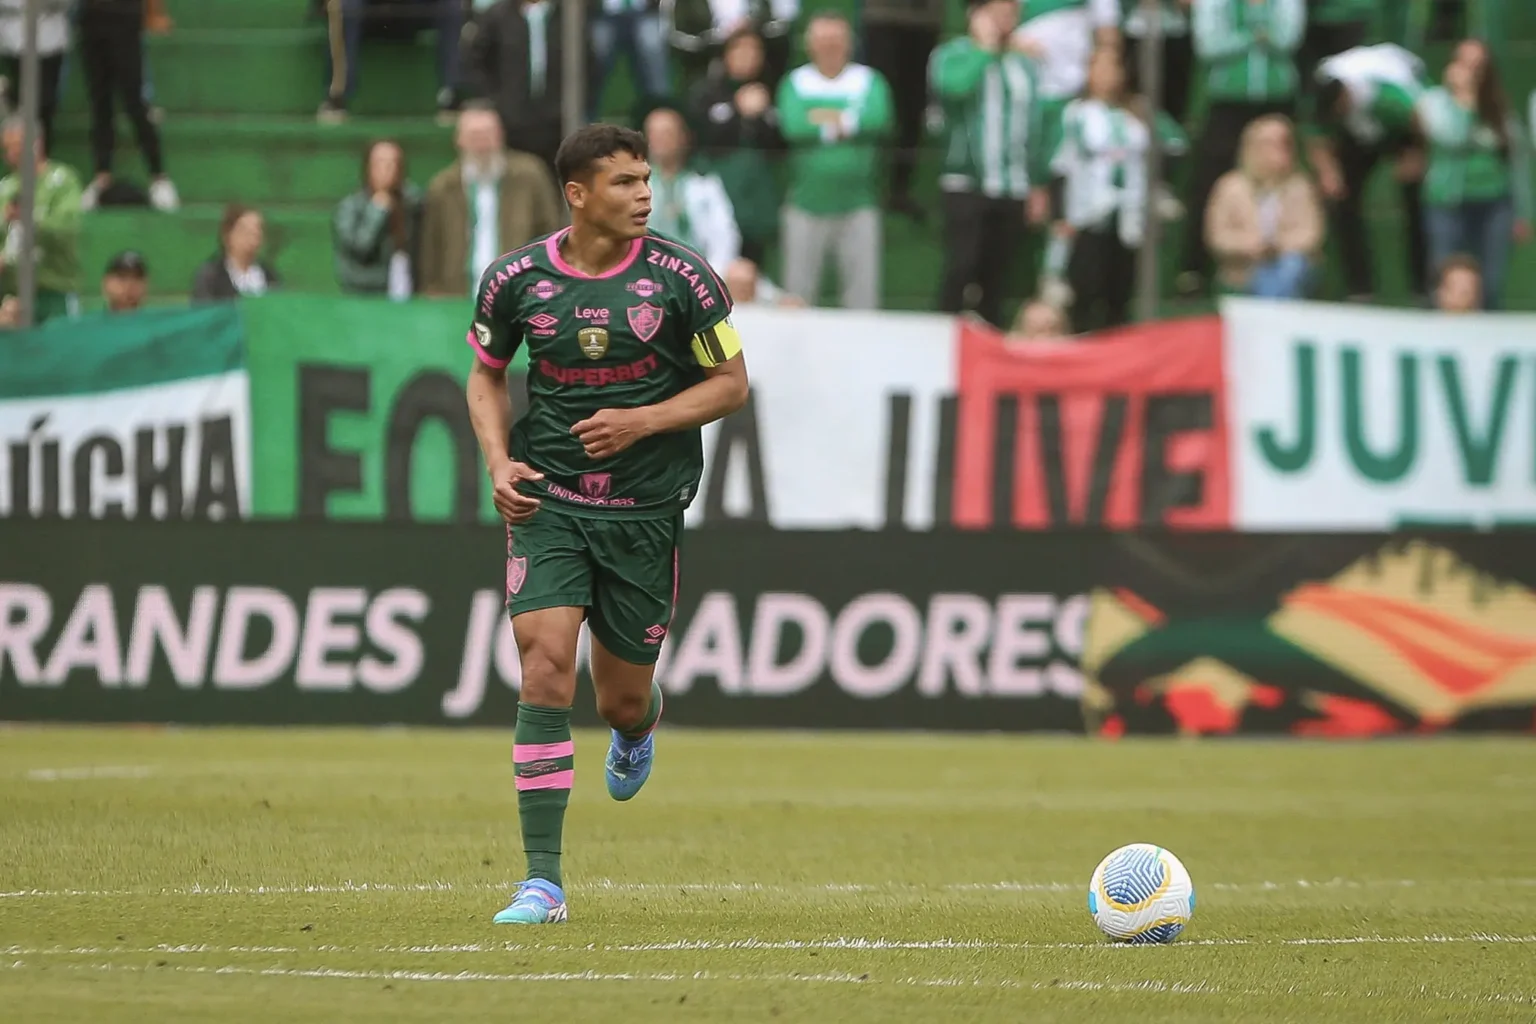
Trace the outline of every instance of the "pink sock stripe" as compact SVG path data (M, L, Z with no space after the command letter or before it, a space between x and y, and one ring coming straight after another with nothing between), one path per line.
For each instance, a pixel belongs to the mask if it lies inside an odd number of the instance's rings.
M517 777L515 781L517 791L534 790L561 789L571 789L573 785L574 770L568 770L534 777Z
M568 740L554 743L530 744L514 744L513 753L514 763L519 764L543 760L574 756L574 741Z

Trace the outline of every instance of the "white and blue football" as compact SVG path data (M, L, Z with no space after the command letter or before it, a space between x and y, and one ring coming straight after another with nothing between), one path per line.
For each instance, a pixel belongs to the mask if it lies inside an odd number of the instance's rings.
M1166 849L1149 844L1131 844L1117 849L1104 858L1093 872L1088 893L1088 908L1100 930L1111 939L1132 944L1156 944L1173 942L1192 918L1195 907L1195 894L1191 877L1179 859Z

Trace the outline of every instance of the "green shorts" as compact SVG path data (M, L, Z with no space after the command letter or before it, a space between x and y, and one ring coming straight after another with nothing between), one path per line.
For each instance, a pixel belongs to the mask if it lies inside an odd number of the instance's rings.
M662 519L592 519L563 514L545 505L528 523L508 528L507 609L509 616L554 607L584 607L591 632L613 655L633 664L654 664L670 625L677 594L678 551L683 529L682 514Z

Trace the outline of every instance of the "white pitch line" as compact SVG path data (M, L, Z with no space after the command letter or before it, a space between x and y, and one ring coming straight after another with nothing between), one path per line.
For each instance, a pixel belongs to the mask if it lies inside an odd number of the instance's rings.
M324 944L309 948L270 946L219 946L200 943L168 944L134 948L116 947L0 947L0 956L82 956L324 953L425 955L521 952L563 953L840 950L855 951L925 951L1032 950L1039 951L1126 950L1159 948L1108 942L1007 942L943 938L922 940L858 937L770 940L751 938L724 940L683 939L657 942L616 944L500 943L358 946ZM1361 945L1536 944L1536 935L1507 935L1492 933L1474 933L1462 935L1308 937L1277 939L1213 938L1180 940L1172 948L1251 947Z
M25 778L30 781L46 782L92 780L97 779L137 779L149 777L155 770L150 766L94 766L92 767L46 768L28 770L25 774Z
M669 892L815 894L890 894L948 892L1029 893L1073 893L1086 891L1086 884L1062 882L1019 882L945 883L934 885L907 883L838 883L808 884L685 882L621 882L607 878L572 885L571 891L578 895L590 892ZM490 883L459 883L443 880L413 883L347 881L336 883L243 886L217 883L136 889L22 889L0 892L0 899L250 896L279 895L510 891L518 885L515 880ZM1410 879L1361 880L1337 878L1313 880L1205 883L1197 888L1234 892L1278 892L1294 890L1350 890L1490 886L1509 888L1536 888L1536 878L1414 880Z
M1249 998L1282 995L1320 1000L1377 998L1528 1005L1536 1003L1536 996L1516 993L1446 993L1425 988L1395 992L1309 991L1293 984L1284 990L1249 988L1227 990L1203 980L1192 982L1170 982L1154 979L1129 982L1110 982L1070 979L1026 983L1008 979L909 976L887 980L844 972L808 974L794 973L640 972L607 973L594 971L506 973L355 970L323 967L303 968L180 965L162 968L138 965L88 964L80 965L54 965L77 971L145 973L163 970L170 973L381 981L514 983L637 982L664 983L687 982L787 983L877 985L890 984L919 987L1002 989L1020 991L1104 992L1177 995L1223 995ZM23 961L16 961L0 969L25 970L31 967Z

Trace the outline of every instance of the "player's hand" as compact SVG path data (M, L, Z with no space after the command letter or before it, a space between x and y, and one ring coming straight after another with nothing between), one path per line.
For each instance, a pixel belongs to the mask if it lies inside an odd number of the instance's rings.
M542 504L539 499L519 492L517 486L520 482L543 480L543 474L522 463L510 460L492 469L493 503L497 511L508 524L519 525L528 521Z
M589 418L575 424L570 431L582 442L587 457L594 459L609 458L625 450L647 435L644 412L637 409L605 409L599 411Z

